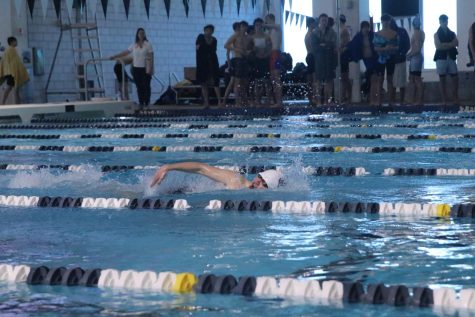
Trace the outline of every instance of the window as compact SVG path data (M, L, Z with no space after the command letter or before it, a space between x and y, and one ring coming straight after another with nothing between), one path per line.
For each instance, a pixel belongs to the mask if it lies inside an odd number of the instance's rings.
M369 15L373 17L373 23L380 23L380 19L382 14L382 7L381 0L369 0Z
M290 1L286 1L284 9L283 23L284 37L284 51L291 54L294 66L299 62L305 63L305 59L307 54L304 41L305 35L307 31L306 24L306 16L312 16L313 10L313 0L299 0L297 1L292 1L292 8L290 8ZM286 22L286 12L290 12ZM299 15L299 18L297 22L297 15Z
M423 0L423 29L426 35L424 46L424 69L435 69L436 65L433 59L435 52L434 35L439 27L439 21L438 19L441 14L446 14L449 18L449 28L457 34L457 0Z

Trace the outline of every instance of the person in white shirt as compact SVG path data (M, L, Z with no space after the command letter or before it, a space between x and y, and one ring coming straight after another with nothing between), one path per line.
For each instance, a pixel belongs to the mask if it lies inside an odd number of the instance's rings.
M137 94L141 108L149 105L151 96L151 78L153 74L154 63L153 48L146 36L144 28L139 28L136 33L135 42L126 50L118 54L111 57L111 59L118 59L127 56L131 54L133 58L132 66L132 73L137 89Z

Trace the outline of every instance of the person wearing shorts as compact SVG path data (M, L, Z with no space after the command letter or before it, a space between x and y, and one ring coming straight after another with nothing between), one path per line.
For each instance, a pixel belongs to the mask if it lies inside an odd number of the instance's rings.
M458 40L456 34L448 28L448 16L444 14L439 17L439 22L440 26L438 30L434 35L434 42L436 47L436 51L434 56L434 60L436 63L436 67L439 78L440 87L443 103L446 104L448 100L447 96L448 92L447 86L447 74L452 78L452 98L454 104L458 104L458 71L456 63Z
M336 41L337 37L336 33L332 28L328 26L328 14L322 13L319 17L319 22L318 26L313 33L312 42L313 53L315 58L315 70L314 77L317 87L317 106L322 102L321 97L319 96L322 86L324 91L323 102L325 104L331 99L333 91L333 81L335 78L335 70L337 54L337 50Z
M239 30L232 35L227 41L224 47L234 53L234 59L233 63L235 83L234 89L236 100L236 106L240 107L244 107L247 103L248 96L247 93L249 78L250 67L248 59L249 55L252 51L252 39L247 33L249 25L246 21L241 21L239 24Z
M307 23L307 32L305 36L304 42L306 47L307 53L306 60L307 70L308 96L308 98L310 105L314 105L316 102L315 98L316 94L316 87L314 84L313 78L315 70L315 63L314 56L312 52L312 34L315 29L317 25L316 20L310 17L311 18L307 18L306 25Z
M265 18L265 22L264 27L268 30L268 34L271 40L271 50L269 66L275 106L280 107L282 106L282 93L281 70L281 64L280 59L281 55L282 35L282 29L280 24L276 24L275 15L271 14L267 14Z
M398 33L390 27L391 23L392 17L386 14L381 17L382 29L375 34L373 41L376 52L378 56L378 60L375 68L377 74L378 84L377 104L381 105L382 98L381 97L383 89L384 75L386 74L388 97L388 105L393 105L395 98L395 91L393 82L393 78L395 67L395 56L398 50Z
M422 52L422 48L425 40L425 33L421 29L421 22L419 18L415 18L412 23L414 29L413 34L411 38L411 47L410 51L407 56L409 63L409 84L412 89L411 91L412 93L410 100L414 105L423 105L423 84L421 75L424 61Z
M394 90L399 88L399 102L401 105L405 103L405 96L407 81L407 67L406 62L407 58L407 54L410 49L410 39L407 31L403 28L398 26L395 20L393 18L391 21L391 28L397 32L398 36L398 49L394 57L395 66L394 77Z

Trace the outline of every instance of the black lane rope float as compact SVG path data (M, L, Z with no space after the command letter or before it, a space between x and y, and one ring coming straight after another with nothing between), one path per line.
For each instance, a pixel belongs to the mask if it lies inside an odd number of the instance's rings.
M265 212L275 214L285 213L309 215L319 215L336 213L349 214L377 214L383 216L390 216L420 218L432 217L475 218L475 204L457 204L453 205L445 204L397 203L352 202L324 201L299 201L223 200L216 199L205 202L196 202L196 208L217 211L236 211ZM103 209L119 210L126 209L152 210L165 209L185 210L193 207L184 199L173 199L165 200L153 198L123 198L85 197L39 196L0 195L0 206L31 208L68 208Z
M332 305L338 303L362 303L370 305L386 305L400 307L429 307L439 311L453 311L459 309L466 311L475 310L475 288L464 288L457 293L455 288L447 287L433 288L421 286L413 287L400 284L390 285L383 283L376 283L365 285L357 281L321 280L300 279L291 277L247 276L236 277L230 274L216 275L209 273L198 275L188 272L178 273L170 271L161 272L107 269L96 268L86 269L79 267L55 267L0 264L0 281L12 283L26 283L30 285L53 285L67 287L77 286L120 289L157 291L168 293L183 294L192 293L224 295L253 296L259 298L275 298L304 299L303 304Z
M308 133L145 133L125 134L97 133L95 134L0 134L0 139L38 139L42 140L51 139L153 139L159 139L163 138L168 139L182 138L199 139L239 139L266 138L270 139L274 138L279 139L311 139L315 138L328 139L366 139L373 140L378 139L389 140L393 139L406 140L438 140L461 139L475 139L475 134L450 134L446 135L422 134L330 134Z
M251 145L233 146L214 146L210 145L196 146L160 146L152 145L130 146L76 146L54 145L0 145L0 151L45 151L68 152L135 152L139 151L144 152L191 152L200 153L223 152L238 152L261 153L294 153L311 152L315 153L319 152L336 153L344 152L359 153L392 153L415 152L434 152L457 153L471 153L475 152L475 148L467 147L439 147L433 146L397 147L393 146L383 147L367 147L327 146L255 146Z

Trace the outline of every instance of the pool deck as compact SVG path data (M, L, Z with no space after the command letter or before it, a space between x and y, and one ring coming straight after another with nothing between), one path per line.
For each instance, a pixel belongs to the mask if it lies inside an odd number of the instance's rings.
M303 115L333 113L345 114L366 113L376 115L394 112L409 113L440 112L454 113L465 109L463 107L452 105L431 104L420 106L397 105L376 107L365 104L355 104L322 106L318 107L310 106L304 101L286 101L282 107L251 107L247 108L225 107L220 107L212 106L205 109L199 105L179 105L151 106L144 110L137 110L137 105L131 101L98 100L100 101L79 101L58 103L10 105L0 106L0 118L7 118L19 116L23 123L30 123L34 115L55 114L65 114L95 112L102 112L105 117L122 116L143 116L147 117L176 116L269 116L294 115Z
M351 104L343 105L321 106L317 107L308 105L308 103L301 101L296 101L292 102L285 102L283 107L260 107L256 108L212 107L205 109L201 106L181 106L177 105L163 106L152 106L145 110L134 113L140 116L214 116L237 115L277 116L284 115L303 115L333 113L346 114L361 113L382 114L394 112L414 113L431 112L440 112L455 113L463 109L462 107L454 105L431 104L420 106L397 105L376 107L365 104Z
M34 115L49 114L75 113L82 112L102 112L107 117L113 116L119 113L133 113L134 103L130 101L97 100L99 101L78 101L59 103L31 104L7 105L0 106L0 118L14 117L19 116L23 123L30 123Z

